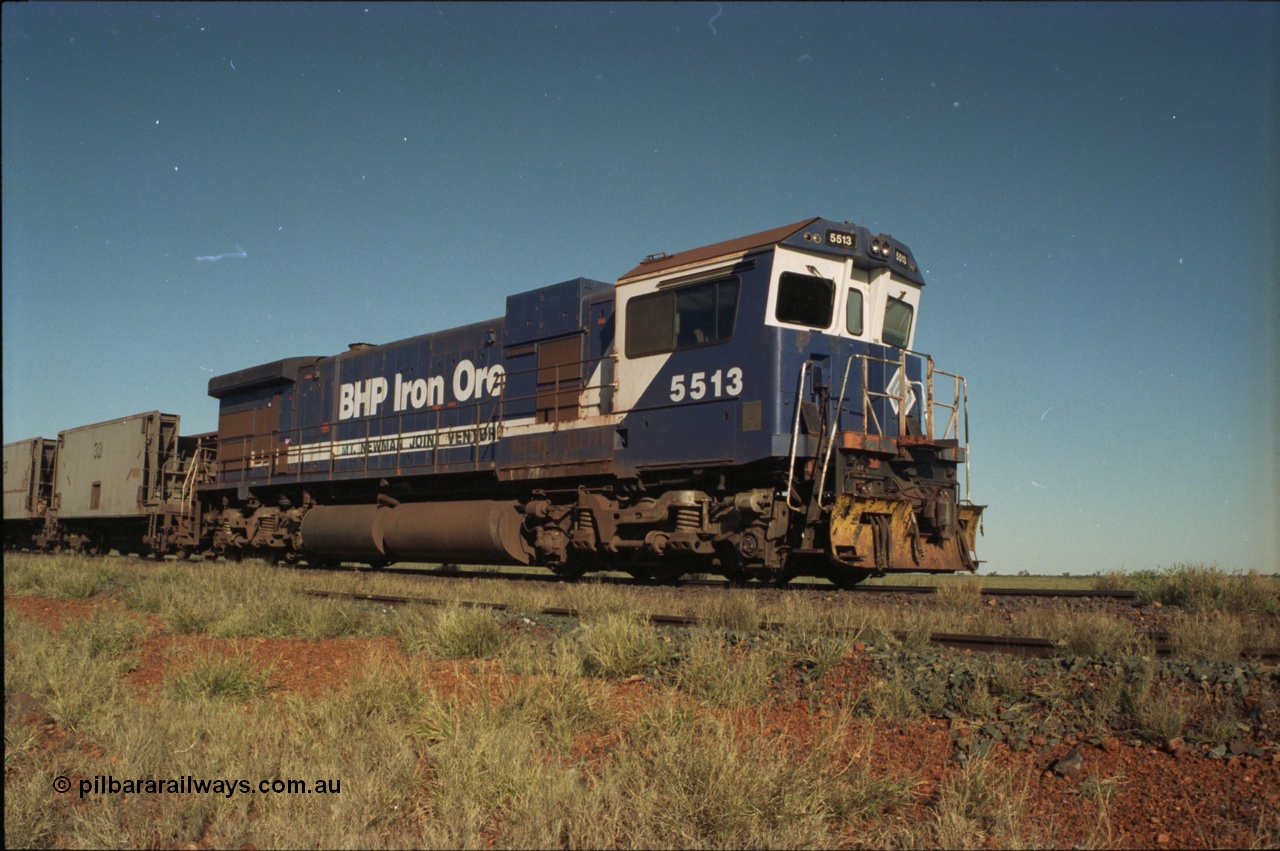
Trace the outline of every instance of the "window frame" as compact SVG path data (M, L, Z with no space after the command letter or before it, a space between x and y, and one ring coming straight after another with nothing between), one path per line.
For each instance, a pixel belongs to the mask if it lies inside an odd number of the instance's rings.
M774 301L773 319L779 323L819 330L830 330L835 317L837 287L835 277L827 278L820 275L806 274L790 270L781 272L778 279L776 297ZM819 324L799 318L784 317L781 313L785 304L788 308L793 307L789 300L784 300L784 291L788 286L788 280L797 278L823 281L829 288L829 298L826 310L826 324Z
M852 336L861 338L866 333L866 304L867 300L862 290L857 286L850 285L848 290L845 307L845 332ZM858 328L855 330L849 326L849 308L856 296L858 305Z
M741 299L741 278L736 275L728 275L678 287L663 288L629 299L626 306L625 326L626 330L625 354L628 359L645 357L729 343L734 336ZM679 338L679 304L682 293L688 296L698 289L709 289L713 295L711 312L715 325L712 337L701 341L680 343ZM645 330L637 333L640 311L657 307L664 301L669 302L669 308L665 313L666 329L669 333L669 343L636 350L637 336L647 343ZM720 324L725 307L721 299L722 287L731 283L733 294L732 310L728 315L728 335L720 336ZM657 336L650 330L647 335Z
M881 340L884 345L902 349L909 349L914 318L915 307L909 302L892 296L887 297L881 333ZM901 344L889 341L890 325L890 312L896 304L906 309L906 325Z

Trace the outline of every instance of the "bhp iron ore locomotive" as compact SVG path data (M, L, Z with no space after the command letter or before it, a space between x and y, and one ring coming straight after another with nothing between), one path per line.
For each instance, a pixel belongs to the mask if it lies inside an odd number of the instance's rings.
M912 350L923 277L906 244L848 223L816 218L693 250L649 256L614 284L580 278L509 296L504 317L382 345L356 344L338 355L288 358L210 379L208 391L221 405L217 433L180 437L177 416L151 412L4 446L5 544L42 549L245 556L310 564L420 562L544 565L569 578L604 568L664 580L695 572L784 581L798 574L826 576L841 585L891 571L974 571L975 539L983 507L968 502L966 383Z

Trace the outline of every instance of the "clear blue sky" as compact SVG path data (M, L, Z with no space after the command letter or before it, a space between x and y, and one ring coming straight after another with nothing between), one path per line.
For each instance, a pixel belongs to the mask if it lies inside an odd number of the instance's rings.
M1049 572L1152 568L1186 560L1274 572L1277 562L1277 197L1279 8L1271 4L685 4L3 4L3 440L8 442L151 409L181 414L184 433L215 429L216 402L205 395L209 377L286 356L336 353L355 341L380 343L502 314L506 294L582 275L612 281L649 253L693 247L817 215L855 221L908 242L928 275L916 344L969 379L974 499L989 504L980 550L987 570Z

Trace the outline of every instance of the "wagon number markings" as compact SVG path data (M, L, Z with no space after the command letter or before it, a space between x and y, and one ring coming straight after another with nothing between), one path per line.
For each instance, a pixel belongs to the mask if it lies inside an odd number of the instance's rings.
M698 400L707 395L707 372L695 372L688 376L688 384L686 388L686 376L682 374L672 375L670 397L673 402L681 402L687 394L690 399ZM713 399L726 395L737 396L743 391L742 376L742 368L732 367L726 371L716 370L709 378Z

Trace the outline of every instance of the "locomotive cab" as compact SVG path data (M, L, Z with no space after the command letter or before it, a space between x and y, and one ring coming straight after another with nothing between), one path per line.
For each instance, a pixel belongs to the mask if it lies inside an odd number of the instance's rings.
M842 261L808 255L780 248L775 252L773 272L764 322L777 327L816 331L837 337L909 350L914 344L915 317L920 301L922 283L888 268L868 269L855 266L851 257Z
M789 457L788 500L798 509L805 504L806 520L801 551L823 543L827 575L840 583L897 570L938 572L976 569L975 540L982 509L968 502L966 404L964 378L936 370L931 357L914 352L915 323L924 281L908 247L885 234L875 235L855 227L812 222L798 236L808 248L781 246L775 251L766 323L789 331L782 338L799 343L807 329L842 341L834 345L809 344L809 358L796 370L796 415L792 447L800 443L801 434L816 434L817 444ZM804 407L818 409L818 428L804 422ZM963 496L958 472L964 464ZM797 468L797 457L813 459Z

